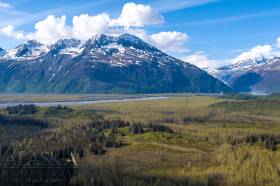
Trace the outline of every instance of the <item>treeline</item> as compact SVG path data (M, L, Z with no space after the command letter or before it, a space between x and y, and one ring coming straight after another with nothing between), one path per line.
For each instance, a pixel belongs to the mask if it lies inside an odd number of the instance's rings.
M38 110L36 106L37 105L29 104L23 104L25 105L19 104L19 105L7 107L6 109L9 115L13 114L26 115L31 115L35 114Z
M145 132L145 131L152 132L161 132L174 133L174 131L169 127L165 125L157 124L152 124L152 123L145 125L143 123L139 122L135 122L130 125L130 130L132 134L141 134Z
M254 144L259 143L263 143L263 145L268 149L272 149L270 150L274 151L277 149L277 145L280 144L280 136L273 135L269 134L252 134L242 138L235 137L231 137L228 139L228 143L232 145L244 144L244 143L253 145Z
M44 120L35 119L30 117L16 116L11 115L9 116L0 114L0 125L16 125L33 126L38 126L44 128L48 127L48 122Z
M252 110L264 110L262 109L271 110L275 110L275 109L279 110L280 108L280 99L258 99L254 100L248 100L242 101L244 100L232 101L224 101L212 104L211 106L210 104L210 108L219 108L226 109L232 111Z
M75 110L66 106L57 105L59 106L55 106L49 107L47 109L47 113L55 113L63 111L64 112L72 112Z
M94 121L88 125L92 128L93 128L99 132L101 132L107 129L112 129L114 131L118 128L122 128L127 127L131 124L129 122L122 120L96 120Z

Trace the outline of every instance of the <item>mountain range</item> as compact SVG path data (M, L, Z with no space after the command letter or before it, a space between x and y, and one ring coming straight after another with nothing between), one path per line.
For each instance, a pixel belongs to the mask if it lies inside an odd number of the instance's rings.
M33 40L24 43L13 49L8 51L0 48L0 92L23 92L46 93L154 93L177 92L215 93L226 92L231 92L231 89L221 81L217 79L195 66L170 56L143 41L134 35L126 34L119 36L110 36L102 34L94 36L86 41L74 39L62 39L51 45L45 45L37 41Z
M229 86L236 92L248 92L258 94L267 94L280 92L280 82L279 84L280 76L280 57L270 57L272 58L248 59L236 62L236 63L220 67L213 70L208 70L208 72L217 78L221 80Z

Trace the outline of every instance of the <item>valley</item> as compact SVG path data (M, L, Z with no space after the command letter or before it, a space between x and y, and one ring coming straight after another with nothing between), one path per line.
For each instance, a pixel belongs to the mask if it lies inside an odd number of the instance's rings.
M43 1L27 0L0 0L0 186L280 186L280 23L280 0L123 0L84 0L80 1L54 0Z
M35 112L32 106L18 107L2 108L0 113L1 125L1 147L8 145L14 149L13 153L16 157L17 151L22 150L26 156L32 151L38 153L43 151L54 152L67 149L75 156L78 166L77 176L73 177L69 180L69 185L188 185L192 186L213 185L276 185L279 181L279 168L280 120L279 114L280 107L278 95L264 96L236 95L200 95L176 94L165 99L153 100L132 100L128 102L84 104L69 106L35 107ZM44 99L59 100L63 96L86 97L90 95L52 95ZM18 122L21 118L30 122ZM32 95L34 99L37 95ZM38 99L42 99L39 94Z

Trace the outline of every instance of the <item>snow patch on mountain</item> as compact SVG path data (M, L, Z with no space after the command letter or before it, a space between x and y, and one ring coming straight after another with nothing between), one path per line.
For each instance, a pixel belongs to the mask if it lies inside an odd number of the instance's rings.
M31 40L11 50L7 51L7 53L1 58L8 59L21 60L38 58L39 57L45 54L49 51L49 48L46 46L34 40Z
M70 58L77 58L81 55L84 60L85 58L90 61L94 61L107 63L113 66L125 66L133 64L137 65L141 65L143 63L150 63L155 62L154 59L157 59L156 62L158 66L163 66L167 64L180 65L176 59L163 53L156 48L143 41L139 38L133 35L129 34L124 34L120 36L110 36L103 34L99 34L92 37L86 41L75 39L64 39L58 40L55 44L51 45L45 45L39 42L34 40L28 41L9 51L1 58L5 60L22 61L27 60L33 62L39 61L44 59L44 56L53 57L59 59L58 56L65 56L69 59ZM187 64L182 62L183 66L189 67ZM49 70L51 72L51 66Z

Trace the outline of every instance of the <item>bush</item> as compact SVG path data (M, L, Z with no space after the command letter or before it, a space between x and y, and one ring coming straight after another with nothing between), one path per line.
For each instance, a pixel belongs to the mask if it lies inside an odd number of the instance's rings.
M46 112L46 114L56 114L60 112L64 112L69 113L74 111L75 110L66 106L63 106L59 105L55 107L49 107Z
M154 132L161 132L174 133L174 131L169 127L164 125L158 124L148 124L147 127L149 131Z
M112 133L107 137L106 136L105 143L105 147L110 148L115 148L120 147L122 143L120 142L122 141L118 140L116 135Z
M144 133L144 128L143 124L139 122L140 123L134 123L130 126L130 130L132 134L140 134Z

